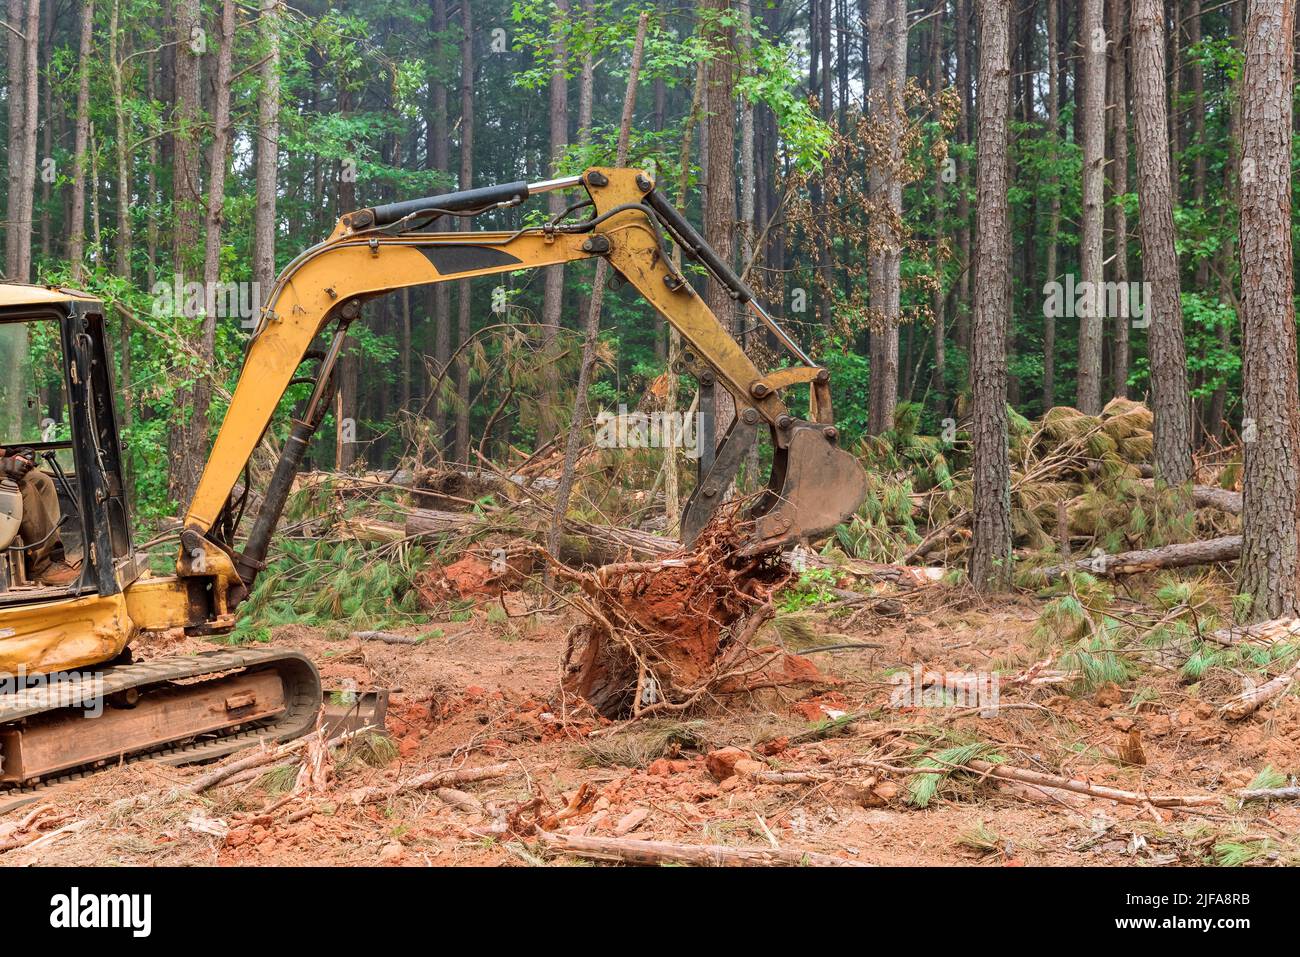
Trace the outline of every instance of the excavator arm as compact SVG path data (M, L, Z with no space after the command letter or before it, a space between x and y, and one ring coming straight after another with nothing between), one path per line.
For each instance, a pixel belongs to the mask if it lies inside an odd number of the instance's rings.
M769 487L754 508L754 553L821 536L854 513L865 493L865 477L857 460L839 448L830 405L829 378L763 310L747 287L658 192L648 175L635 170L594 168L579 176L536 184L515 183L369 208L343 216L328 240L304 252L286 267L269 295L224 420L185 519L177 574L213 578L218 608L234 607L257 575L309 440L327 411L332 370L349 327L365 300L400 289L602 257L682 335L686 369L704 382L718 381L736 401L736 419L718 448L705 450L707 466L683 517L684 537L690 540L721 501L760 423L771 430L775 462ZM286 390L299 376L314 339L333 322L336 328L329 350L321 360L305 413L294 425L242 554L233 552L232 492ZM665 244L669 238L714 276L772 332L794 358L795 364L764 374L675 267ZM513 232L438 232L427 229L436 218L468 216L517 203L536 193L582 186L590 197L554 222ZM779 393L802 382L811 385L810 421L792 417ZM571 222L566 216L588 207L591 217Z

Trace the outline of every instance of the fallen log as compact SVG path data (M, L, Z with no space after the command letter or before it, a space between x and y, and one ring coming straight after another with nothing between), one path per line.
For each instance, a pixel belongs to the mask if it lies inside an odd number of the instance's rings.
M570 519L565 521L559 559L569 565L600 565L620 560L628 556L645 559L659 558L678 549L679 543L639 530L615 526L603 526ZM405 535L415 540L498 531L532 541L543 542L546 536L546 523L543 516L529 517L514 511L484 514L426 509L414 509L406 516Z
M1214 508L1235 515L1240 515L1243 507L1243 498L1242 493L1220 488L1215 486L1195 485L1192 489L1192 504L1197 508ZM1141 479L1141 484L1149 488L1154 487L1154 479Z
M1072 572L1083 572L1104 577L1138 574L1160 569L1176 568L1237 560L1240 556L1243 536L1235 535L1199 541L1112 554L1102 554L1042 569L1037 573L1050 582Z
M358 631L349 633L348 638L365 641L379 641L387 644L402 645L414 645L422 643L422 639L417 636L403 635L382 631Z
M1246 625L1234 626L1219 629L1204 636L1205 640L1228 646L1243 643L1270 645L1281 641L1300 636L1300 618L1281 618Z
M745 848L722 845L691 845L659 841L563 834L539 830L536 837L550 850L585 858L631 864L654 865L673 863L718 867L729 866L782 866L865 867L870 865L816 852L766 847Z

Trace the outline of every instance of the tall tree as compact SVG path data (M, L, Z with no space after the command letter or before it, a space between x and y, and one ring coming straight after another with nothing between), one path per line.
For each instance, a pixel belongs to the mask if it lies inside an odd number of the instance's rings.
M78 90L74 126L73 171L68 248L68 253L74 282L80 281L83 275L86 237L85 224L87 152L89 128L89 88L90 64L94 19L94 0L85 0L81 15L78 60Z
M553 176L559 176L561 164L568 146L568 64L566 34L570 0L554 0L555 10L552 26L554 36L549 94L550 171ZM564 265L554 265L545 270L545 282L541 315L543 343L550 348L555 341L562 317L565 271ZM556 407L559 397L559 382L554 365L547 362L543 387L539 405L540 418L537 437L539 445L548 442L556 432ZM548 211L553 218L559 216L565 208L566 198L561 191L552 191L548 196Z
M1054 142L1061 142L1059 87L1062 78L1058 52L1060 0L1046 0L1047 60L1047 74L1048 86L1046 107L1048 120L1048 134ZM1058 282L1059 233L1061 217L1061 184L1054 170L1049 176L1048 185L1051 192L1047 227L1045 276L1048 283ZM1042 405L1045 410L1055 405L1056 380L1055 373L1056 345L1056 315L1054 310L1044 309Z
M1191 425L1178 265L1173 219L1173 205L1166 118L1163 7L1161 0L1133 0L1132 31L1133 73L1140 229L1144 279L1151 289L1146 314L1151 385L1156 473L1168 484L1182 484L1192 478Z
M1291 222L1292 196L1291 160L1295 14L1294 0L1252 0L1247 9L1241 91L1240 232L1244 378L1244 420L1243 547L1240 563L1241 591L1254 597L1250 614L1256 619L1300 615L1297 593L1297 510L1300 505L1300 443Z
M946 82L944 59L944 40L943 19L948 0L934 0L931 14L930 35L930 94L933 100L934 122L939 125L943 122L940 94ZM932 296L934 365L931 387L942 409L945 384L945 307L947 295L941 278L936 283ZM942 262L940 246L947 243L947 228L944 204L946 195L945 170L941 166L936 168L933 179L934 230L936 261Z
M7 205L6 254L6 275L10 280L30 281L36 166L36 141L40 100L39 89L40 0L10 0L9 47L9 192Z
M1127 88L1127 35L1125 30L1128 0L1110 0L1110 49L1112 58L1109 78L1111 91L1108 108L1111 128L1111 212L1114 249L1112 275L1121 290L1126 289L1129 280L1128 263L1128 223L1124 197L1128 190L1128 132L1129 104ZM1130 318L1128 309L1119 309L1112 318L1114 332L1111 375L1113 396L1126 396L1130 359Z
M231 118L230 93L235 25L235 0L221 0L218 43L214 73L212 119L213 134L209 149L206 220L205 224L203 273L204 295L204 313L200 338L200 354L208 361L215 356L215 338L218 307L216 298L221 277L221 256L223 229L225 220L225 185L231 147ZM203 461L207 444L208 414L212 393L213 377L206 368L196 379L193 394L193 408L189 432L192 453L196 461Z
M1101 410L1102 340L1104 326L1103 257L1106 72L1106 38L1102 20L1103 0L1081 0L1080 40L1083 60L1083 95L1080 110L1083 155L1082 208L1080 244L1080 277L1086 296L1079 320L1077 406L1084 413L1095 414Z
M979 241L976 253L973 350L971 375L973 395L973 519L968 574L973 587L984 589L1009 581L1011 566L1010 475L1007 432L1005 336L1011 313L1011 274L1012 248L1009 203L1009 129L1010 91L1009 36L1010 0L977 0L980 24L977 189Z
M280 127L280 0L261 0L259 28L265 51L265 59L259 70L258 115L257 123L253 241L253 279L263 298L269 296L276 276L277 191Z
M206 34L202 27L199 0L177 0L175 11L174 96L172 146L172 264L176 289L196 279L196 254L201 249L200 118L200 58L206 50ZM202 439L206 439L206 416L201 423L195 413L193 386L182 386L177 389L171 425L168 489L173 502L184 508L197 485L202 459ZM178 372L182 382L209 374L211 357L202 353L195 342L190 368ZM176 303L175 308L180 310L184 304Z
M448 133L448 90L445 78L444 37L448 28L446 0L432 0L432 75L430 79L429 119L427 124L426 161L427 167L449 177L450 171L450 145ZM428 302L435 327L435 359L439 375L446 369L451 357L451 285L446 282L435 284L429 293ZM447 404L440 394L433 397L434 427L440 451L446 450ZM447 227L440 219L434 226L439 232Z
M709 42L710 54L705 69L705 94L709 114L705 132L707 200L704 210L704 238L725 263L734 264L736 248L737 207L735 193L735 92L736 80L734 59L727 53L735 43L733 0L701 0L701 33ZM726 287L710 277L706 284L705 301L728 331L736 328L735 303ZM717 399L717 435L724 434L736 412L730 394L719 387Z
M907 24L905 0L869 0L867 29L871 42L871 86L867 100L876 142L879 146L869 165L869 191L874 214L867 243L869 296L872 321L868 430L876 435L892 427L898 391L898 326L901 311L902 211L902 161L900 140L906 119L903 98L907 59Z
M460 186L462 190L472 188L474 136L474 24L470 2L461 0L461 115ZM469 366L464 347L471 335L472 301L471 281L463 280L458 283L458 340L460 350L456 365L456 390L457 396L452 457L456 462L466 462L468 458L469 436ZM467 232L473 228L468 217L459 220L460 231Z

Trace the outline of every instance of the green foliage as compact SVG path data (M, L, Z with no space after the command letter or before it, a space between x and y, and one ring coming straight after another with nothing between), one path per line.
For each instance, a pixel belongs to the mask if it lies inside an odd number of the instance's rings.
M247 600L241 605L239 622L229 637L232 644L265 639L269 627L300 623L318 626L342 634L355 628L384 629L427 621L414 586L415 577L427 562L427 555L419 546L402 546L389 556L358 542L300 541L289 539L280 542L278 555L261 574Z
M832 569L811 569L801 573L796 582L786 587L780 594L777 606L780 612L788 613L834 601L836 596L829 590L836 584L837 576Z

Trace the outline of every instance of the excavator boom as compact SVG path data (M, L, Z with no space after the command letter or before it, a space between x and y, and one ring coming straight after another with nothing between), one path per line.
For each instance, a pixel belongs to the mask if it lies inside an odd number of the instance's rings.
M752 291L663 197L646 173L629 169L593 168L580 175L531 185L519 182L367 208L344 215L327 241L302 253L285 268L268 298L229 408L185 519L178 574L216 575L218 591L235 603L263 566L269 542L312 434L327 410L332 370L348 328L365 300L403 288L602 257L679 332L685 344L683 368L699 380L702 392L716 382L729 392L737 407L733 423L717 448L705 448L700 482L684 513L683 536L690 541L723 499L759 426L765 423L771 432L774 464L770 484L754 509L753 553L823 536L854 513L865 493L865 475L855 458L840 448L832 414L828 376L761 307ZM314 339L334 322L334 340L316 374L316 390L294 428L242 554L232 551L231 492L289 385L297 378ZM707 270L776 337L795 361L769 373L760 370L673 264L668 239ZM552 222L511 232L442 232L428 228L439 218L468 216L519 203L541 191L583 187L589 197ZM810 387L809 419L792 416L780 393L798 383ZM574 222L565 216L589 208L591 216Z

